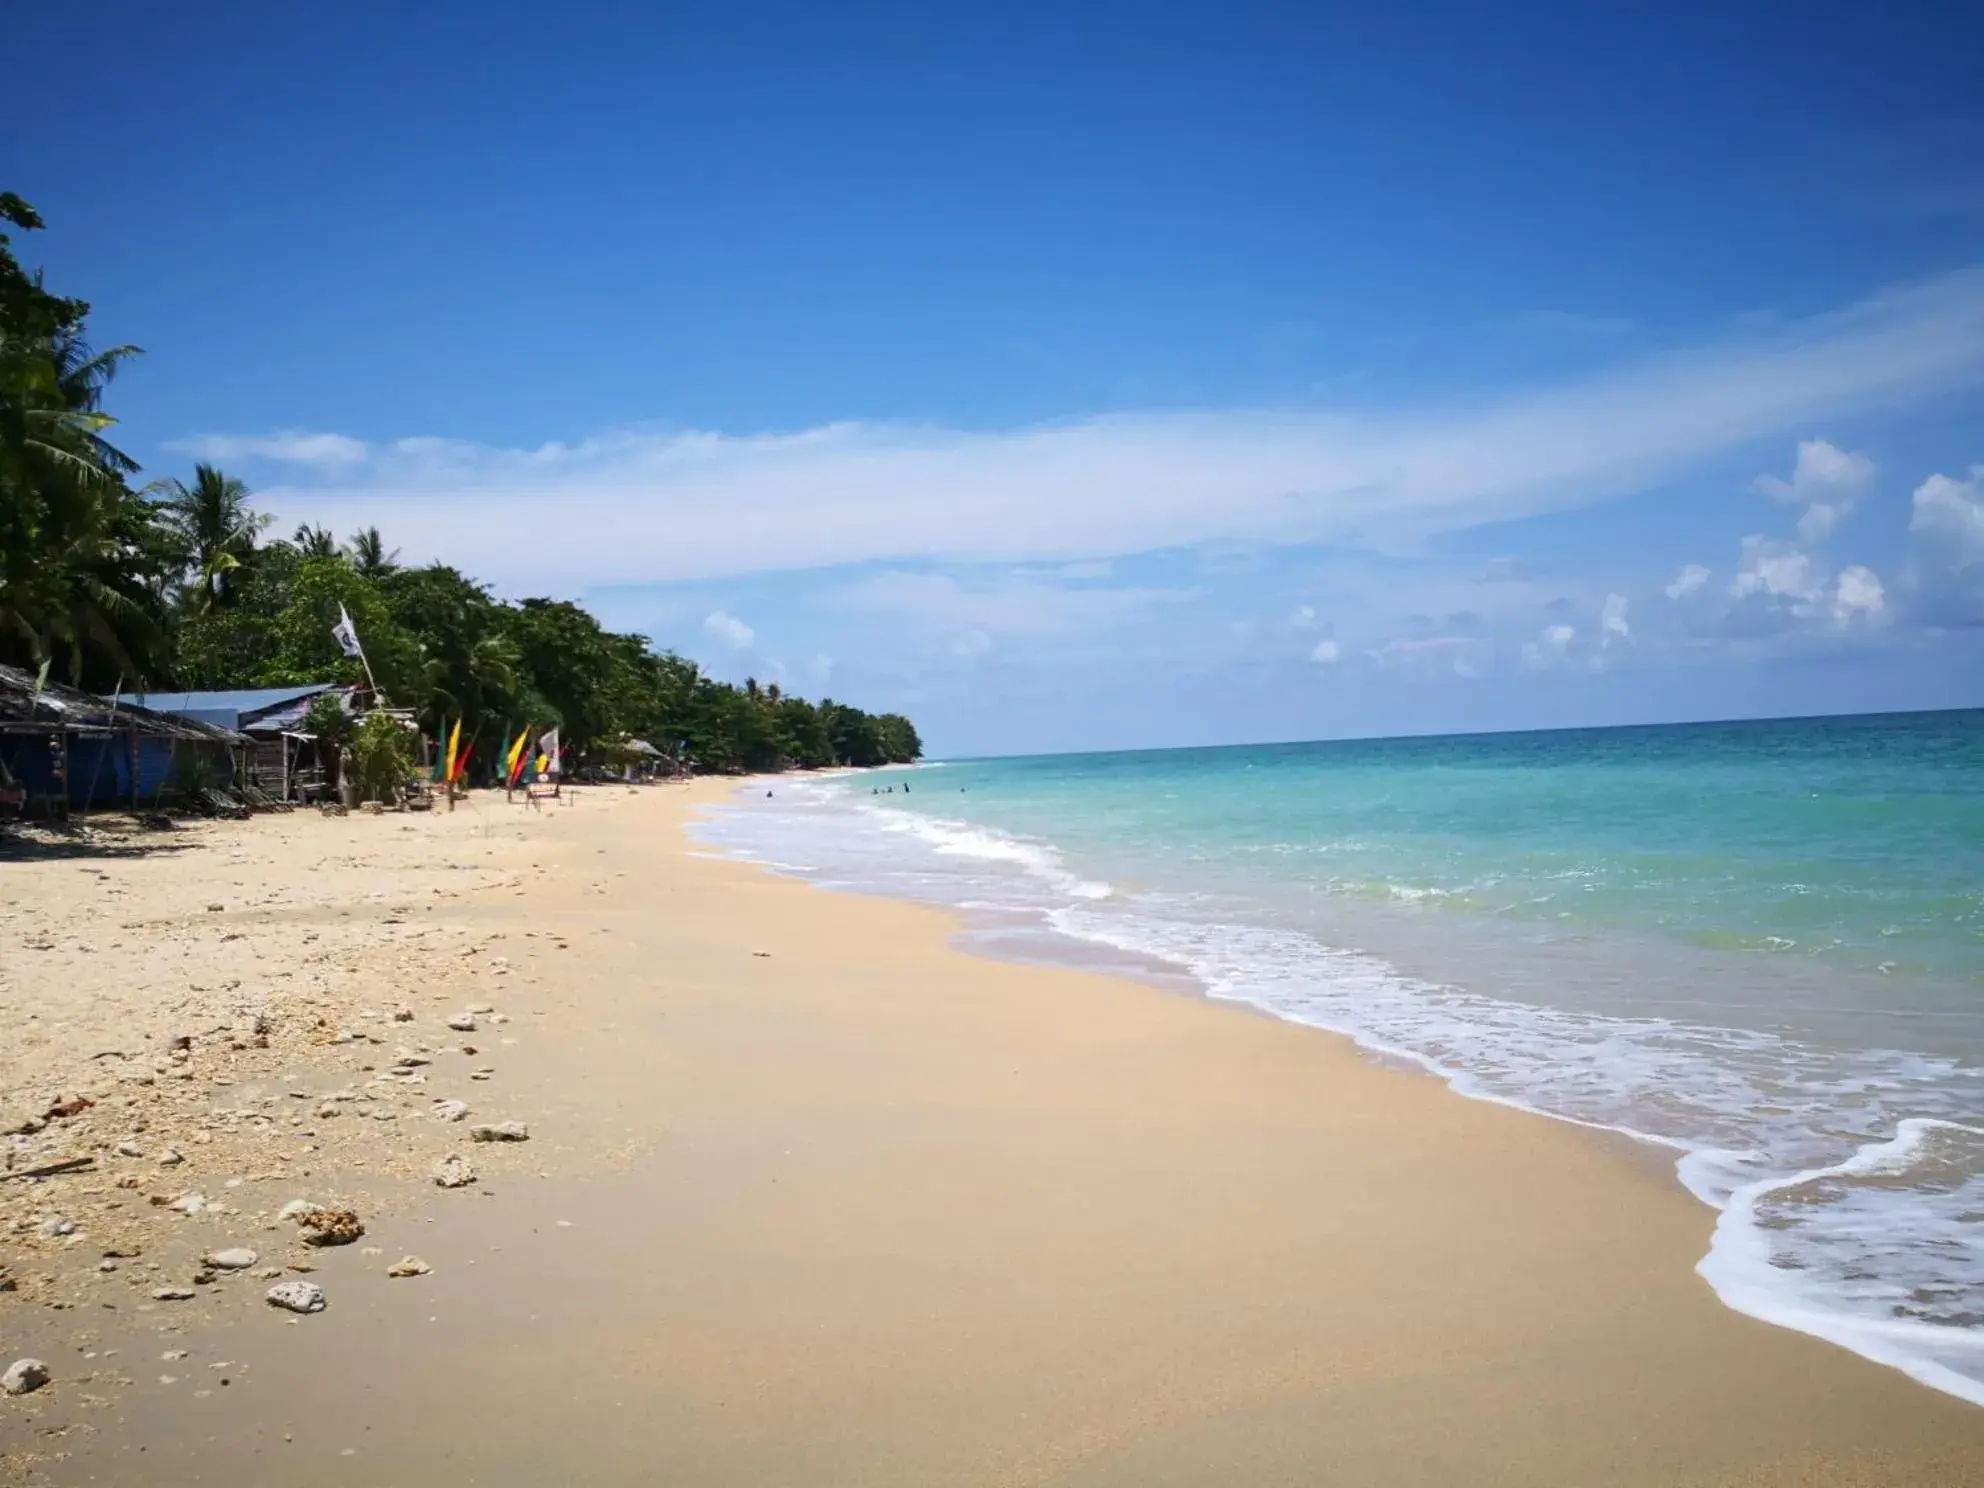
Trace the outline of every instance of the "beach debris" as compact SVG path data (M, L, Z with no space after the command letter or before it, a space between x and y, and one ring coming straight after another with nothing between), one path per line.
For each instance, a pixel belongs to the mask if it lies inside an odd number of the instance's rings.
M0 1391L10 1396L18 1396L30 1393L46 1385L51 1377L48 1366L39 1359L28 1357L14 1361L0 1376Z
M476 1032L477 1024L475 1017L471 1013L463 1012L450 1015L446 1021L447 1026L451 1029L460 1032Z
M95 1160L90 1155L59 1160L16 1171L0 1174L0 1179L34 1179L79 1171L91 1167Z
M210 1207L210 1202L203 1193L189 1192L170 1200L165 1206L188 1216L199 1214Z
M505 1121L497 1123L480 1124L470 1127L470 1138L477 1142L520 1142L529 1140L529 1131L526 1123L515 1121Z
M206 1265L224 1271L246 1270L255 1266L259 1258L257 1251L244 1247L231 1247L208 1253L203 1259Z
M475 1182L477 1177L476 1171L468 1161L459 1155L451 1154L436 1164L432 1173L434 1184L447 1189L461 1188Z
M393 1012L392 1017L394 1022L413 1022L415 1015L413 1010L406 1006L399 1006Z
M433 1268L418 1256L406 1255L388 1268L386 1273L388 1277L397 1279L414 1277L429 1274Z
M464 1120L471 1110L466 1102L458 1099L437 1099L429 1114L433 1120L452 1123Z
M49 1107L46 1114L50 1119L65 1119L78 1115L94 1106L95 1102L87 1097L78 1095L69 1099L58 1101Z
M353 1242L364 1234L364 1227L355 1211L348 1209L319 1209L308 1210L296 1218L306 1244L319 1247L341 1245Z
M51 1215L42 1219L37 1227L37 1233L43 1238L60 1238L75 1234L77 1227L74 1221L62 1215Z
M313 1314L326 1309L327 1300L322 1288L312 1282L292 1280L272 1285L265 1294L266 1301L271 1306L299 1314Z
M152 1290L150 1294L155 1301L181 1301L193 1299L196 1294L193 1290L184 1287L162 1286Z

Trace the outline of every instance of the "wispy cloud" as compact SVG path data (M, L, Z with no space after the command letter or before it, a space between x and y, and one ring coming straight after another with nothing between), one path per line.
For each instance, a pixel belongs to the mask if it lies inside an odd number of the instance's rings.
M286 465L300 465L333 470L364 464L374 453L365 442L345 435L288 430L265 436L211 435L170 442L168 448L208 462L241 461L263 461Z
M755 632L752 627L740 619L719 609L706 616L702 625L703 632L711 638L735 650L748 650L755 642Z
M188 444L220 456L306 462L315 478L262 492L284 521L322 520L342 531L377 523L414 559L441 554L499 581L541 584L696 580L861 563L1069 563L1189 545L1265 546L1342 541L1402 547L1473 525L1589 504L1643 488L1724 450L1837 413L1904 401L1984 378L1984 268L1883 293L1843 310L1783 323L1698 349L1634 362L1592 379L1467 408L1399 410L1239 410L1129 414L995 432L884 424L842 424L761 436L634 429L525 451L418 438L372 448L338 435L218 436Z
M1024 575L996 575L965 580L949 574L885 571L849 585L832 597L831 604L840 610L891 619L961 654L981 654L1002 638L1046 639L1093 631L1119 622L1154 605L1183 603L1199 596L1198 589L1124 586L1100 588L1062 586Z

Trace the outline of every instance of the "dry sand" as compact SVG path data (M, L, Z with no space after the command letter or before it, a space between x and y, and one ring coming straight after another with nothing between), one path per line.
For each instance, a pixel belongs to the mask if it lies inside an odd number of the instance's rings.
M1712 1217L1649 1164L1570 1127L1454 1097L1431 1079L1376 1066L1338 1039L1105 975L998 965L949 949L954 923L931 909L825 894L690 852L681 824L721 787L590 790L538 815L483 797L448 816L275 817L0 858L0 1095L9 1173L87 1155L90 1167L40 1180L0 1178L0 1360L44 1358L54 1382L0 1405L0 1475L51 1483L1076 1485L1984 1483L1984 1413L1822 1343L1728 1313L1693 1273ZM271 1310L253 1271L194 1282L203 1251L253 1247L259 1270L308 1265L331 1305L309 1318ZM274 1214L297 1196L356 1208L369 1232L355 1244L314 1251ZM446 1152L466 1154L480 1181L442 1192L425 1175ZM525 1120L528 1143L469 1143L469 1125ZM475 1108L461 1124L426 1114L443 1097ZM163 1204L192 1191L213 1202L191 1216ZM387 1279L406 1253L433 1273ZM489 1007L464 1034L445 1017Z

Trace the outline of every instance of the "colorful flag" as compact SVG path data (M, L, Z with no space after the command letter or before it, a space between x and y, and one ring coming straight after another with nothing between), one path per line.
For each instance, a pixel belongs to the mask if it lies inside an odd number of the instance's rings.
M506 754L506 780L513 787L524 766L524 752L529 736L529 726L525 725Z
M538 741L540 754L539 773L553 776L561 774L559 728L553 727L544 733Z
M460 733L461 721L458 717L451 731L447 745L443 778L444 783L452 784L456 777L456 764Z

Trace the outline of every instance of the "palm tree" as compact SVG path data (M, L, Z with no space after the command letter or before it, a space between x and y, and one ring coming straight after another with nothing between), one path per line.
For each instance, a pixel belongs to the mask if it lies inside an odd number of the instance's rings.
M385 551L382 534L375 525L356 534L349 545L351 558L360 575L370 578L380 578L399 570L398 549Z
M198 464L191 486L174 479L155 487L162 519L178 540L180 561L187 576L185 595L188 609L199 614L224 605L232 599L233 575L254 552L256 538L273 520L250 509L248 486L211 465Z
M340 556L340 549L334 534L328 528L305 523L298 526L291 540L301 555L305 557L327 558Z
M158 599L153 583L160 557L145 504L134 498L124 478L137 466L103 436L115 420L100 410L102 393L124 360L139 353L127 345L92 354L83 336L81 303L52 297L11 258L0 235L0 457L0 651L37 663L64 652L69 675L80 682L93 657L104 670L135 676L164 644ZM19 199L0 192L0 220L25 229L39 228L41 220Z

